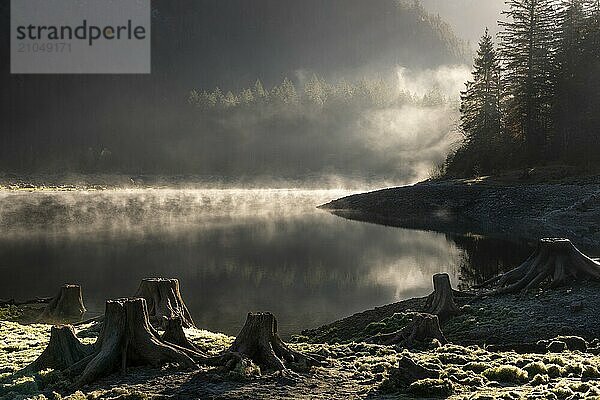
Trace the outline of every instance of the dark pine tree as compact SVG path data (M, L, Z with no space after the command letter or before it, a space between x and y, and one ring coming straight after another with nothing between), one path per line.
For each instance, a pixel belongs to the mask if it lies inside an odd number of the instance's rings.
M493 40L487 29L479 43L479 48L474 62L472 75L473 79L466 84L467 88L461 95L461 128L466 138L466 146L473 155L475 162L483 172L488 172L494 167L493 162L495 161L493 155L498 148L500 141L501 128L500 109L500 70Z
M585 40L586 34L585 30L586 18L584 0L567 0L563 2L564 7L561 13L560 37L557 58L557 64L559 68L557 75L556 90L556 134L553 140L553 152L555 156L571 161L577 159L577 154L581 152L586 135L583 124L585 117L587 100L581 96L585 89L588 79L585 62L586 55Z
M460 126L465 138L461 148L449 161L447 171L451 174L474 174L480 172L490 172L496 167L499 160L496 155L500 149L502 138L500 101L501 97L500 82L500 71L498 59L492 38L487 29L479 43L479 48L473 64L472 80L466 82L466 90L461 93L461 122Z
M511 134L524 140L527 158L527 162L540 162L546 160L549 140L553 136L554 126L554 96L556 69L557 34L556 25L558 17L558 8L555 0L509 0L505 3L510 8L502 13L507 17L507 21L499 23L504 30L499 34L501 41L500 50L505 71L503 75L503 85L506 90L506 116L507 128Z
M582 103L580 112L582 136L580 140L580 156L579 160L588 163L600 160L599 144L600 142L600 80L598 79L600 76L600 0L589 0L584 3L586 14L586 18L584 26L583 56L581 63L581 80L583 84L579 97Z

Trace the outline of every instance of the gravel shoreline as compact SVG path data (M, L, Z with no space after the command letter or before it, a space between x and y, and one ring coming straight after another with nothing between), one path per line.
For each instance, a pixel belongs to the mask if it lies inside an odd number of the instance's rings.
M600 177L564 179L558 182L544 183L508 183L483 180L452 180L420 183L412 186L401 187L354 195L333 201L320 207L344 218L408 228L458 234L477 234L495 238L510 239L537 240L543 237L563 237L571 239L575 245L595 256L600 255Z

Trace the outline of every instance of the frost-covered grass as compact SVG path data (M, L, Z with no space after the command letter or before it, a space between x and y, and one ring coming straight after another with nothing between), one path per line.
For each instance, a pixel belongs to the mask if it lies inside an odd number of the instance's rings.
M398 395L416 398L487 399L580 399L600 396L600 357L584 353L567 351L562 353L534 354L519 354L512 352L490 352L477 346L464 347L451 344L421 352L399 351L392 347L361 343L337 344L320 344L299 343L289 345L299 351L318 354L328 359L327 370L347 377L358 387L370 389L370 394L376 397L380 394L394 397ZM24 376L14 373L35 359L45 349L49 336L49 325L32 325L26 326L11 322L0 321L0 400L33 398L38 399L67 399L74 400L108 398L141 399L151 398L150 392L126 387L99 389L85 393L66 390L59 374L50 370ZM388 375L402 357L409 357L419 365L438 372L439 378L419 380L402 386L389 380ZM186 334L201 350L215 355L227 348L233 341L233 337L195 329L187 329ZM81 340L88 343L96 340L89 329ZM62 397L52 391L71 393ZM90 327L79 327L78 332ZM165 374L174 373L166 369Z
M77 392L65 397L61 397L55 393L51 395L48 394L55 385L64 389L65 385L60 385L62 378L58 373L50 370L24 375L18 372L36 359L46 347L49 340L51 326L42 324L26 325L8 321L0 321L0 400L38 399L67 399L72 400L106 398L119 398L135 400L150 398L145 394L140 392L116 389L86 393ZM202 350L210 354L217 354L230 346L234 338L225 335L197 329L186 329L186 336ZM94 324L80 325L76 330L82 343L94 343L97 338L94 330L89 328Z
M184 329L187 338L191 341L202 351L210 355L215 355L227 349L233 342L235 338L219 333L214 333L206 330L190 329Z
M23 317L23 310L20 308L16 306L13 305L10 305L6 306L0 307L0 320L5 321L16 321Z
M14 322L0 321L0 399L4 400L13 399L26 398L39 392L39 387L36 380L43 378L44 373L38 374L38 376L14 376L13 374L35 360L43 350L48 341L49 337L50 326L46 325L33 325L25 326Z
M390 347L359 343L340 345L319 345L311 344L297 345L299 350L319 353L331 358L333 367L352 372L352 376L363 384L374 383L375 395L379 389L386 394L395 392L418 398L440 397L458 399L511 399L542 398L546 399L591 398L598 395L600 388L600 357L589 354L569 351L558 354L519 354L512 352L489 352L477 346L462 347L450 344L439 348L421 352L397 351ZM417 381L405 387L396 386L387 379L390 370L397 365L397 360L403 356L409 357L423 367L439 372L439 379L426 379Z
M7 373L11 373L24 367L35 359L43 350L49 339L50 325L22 325L15 322L0 321L0 378L3 378Z

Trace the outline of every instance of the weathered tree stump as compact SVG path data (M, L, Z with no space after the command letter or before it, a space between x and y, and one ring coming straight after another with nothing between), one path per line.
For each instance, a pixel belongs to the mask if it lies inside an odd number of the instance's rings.
M144 298L147 302L150 321L157 326L166 327L166 320L175 317L180 317L184 328L188 328L195 327L194 322L182 298L178 279L152 278L143 279L134 297L140 298Z
M202 352L187 338L183 329L182 321L180 317L174 317L166 320L166 324L165 329L161 337L162 341L176 345L187 349L202 355Z
M98 378L119 370L125 371L128 366L141 365L149 365L155 367L168 363L176 363L185 368L191 368L197 365L182 347L163 342L149 322L146 300L139 298L106 301L105 319L99 336L95 344L93 353L70 367L65 371L69 374L80 375L75 384L80 385L92 382Z
M73 322L81 319L86 310L83 302L82 291L80 285L65 285L60 288L59 292L46 306L38 318L38 322L47 323Z
M249 358L264 370L275 371L284 371L288 368L295 371L300 372L308 371L311 367L319 364L319 361L312 357L292 350L285 344L279 336L277 330L277 321L273 314L269 313L249 313L245 324L236 338L234 342L224 355L229 354L239 355L243 358Z
M511 293L543 287L557 287L567 285L575 281L594 280L600 280L600 263L588 257L579 251L568 239L552 238L546 238L540 240L536 249L523 264L508 272L491 279L478 287L495 287L495 289L485 295L492 295L506 293Z
M434 292L428 296L424 310L425 313L436 315L441 323L442 323L459 314L460 314L460 308L455 304L454 297L454 291L451 286L449 275L446 273L442 273L433 275L433 280Z
M396 345L403 348L413 348L424 344L428 344L435 340L439 341L442 345L448 342L441 331L438 317L435 315L421 313L415 315L412 321L405 327L393 333L377 335L367 340L370 342L385 345Z
M68 368L89 355L93 350L92 346L82 344L76 336L72 326L66 325L64 326L52 326L51 331L50 339L46 348L36 360L25 369L29 371L38 371L50 368L52 369L61 370Z

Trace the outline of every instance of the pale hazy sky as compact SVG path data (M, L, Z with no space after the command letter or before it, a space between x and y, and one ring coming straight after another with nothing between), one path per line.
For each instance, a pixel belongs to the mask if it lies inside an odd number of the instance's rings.
M503 0L422 0L422 3L427 10L433 13L439 13L441 17L451 24L458 35L475 45L486 27L489 27L491 33L494 34L498 31L497 25L497 21L502 18L500 12L506 8Z

